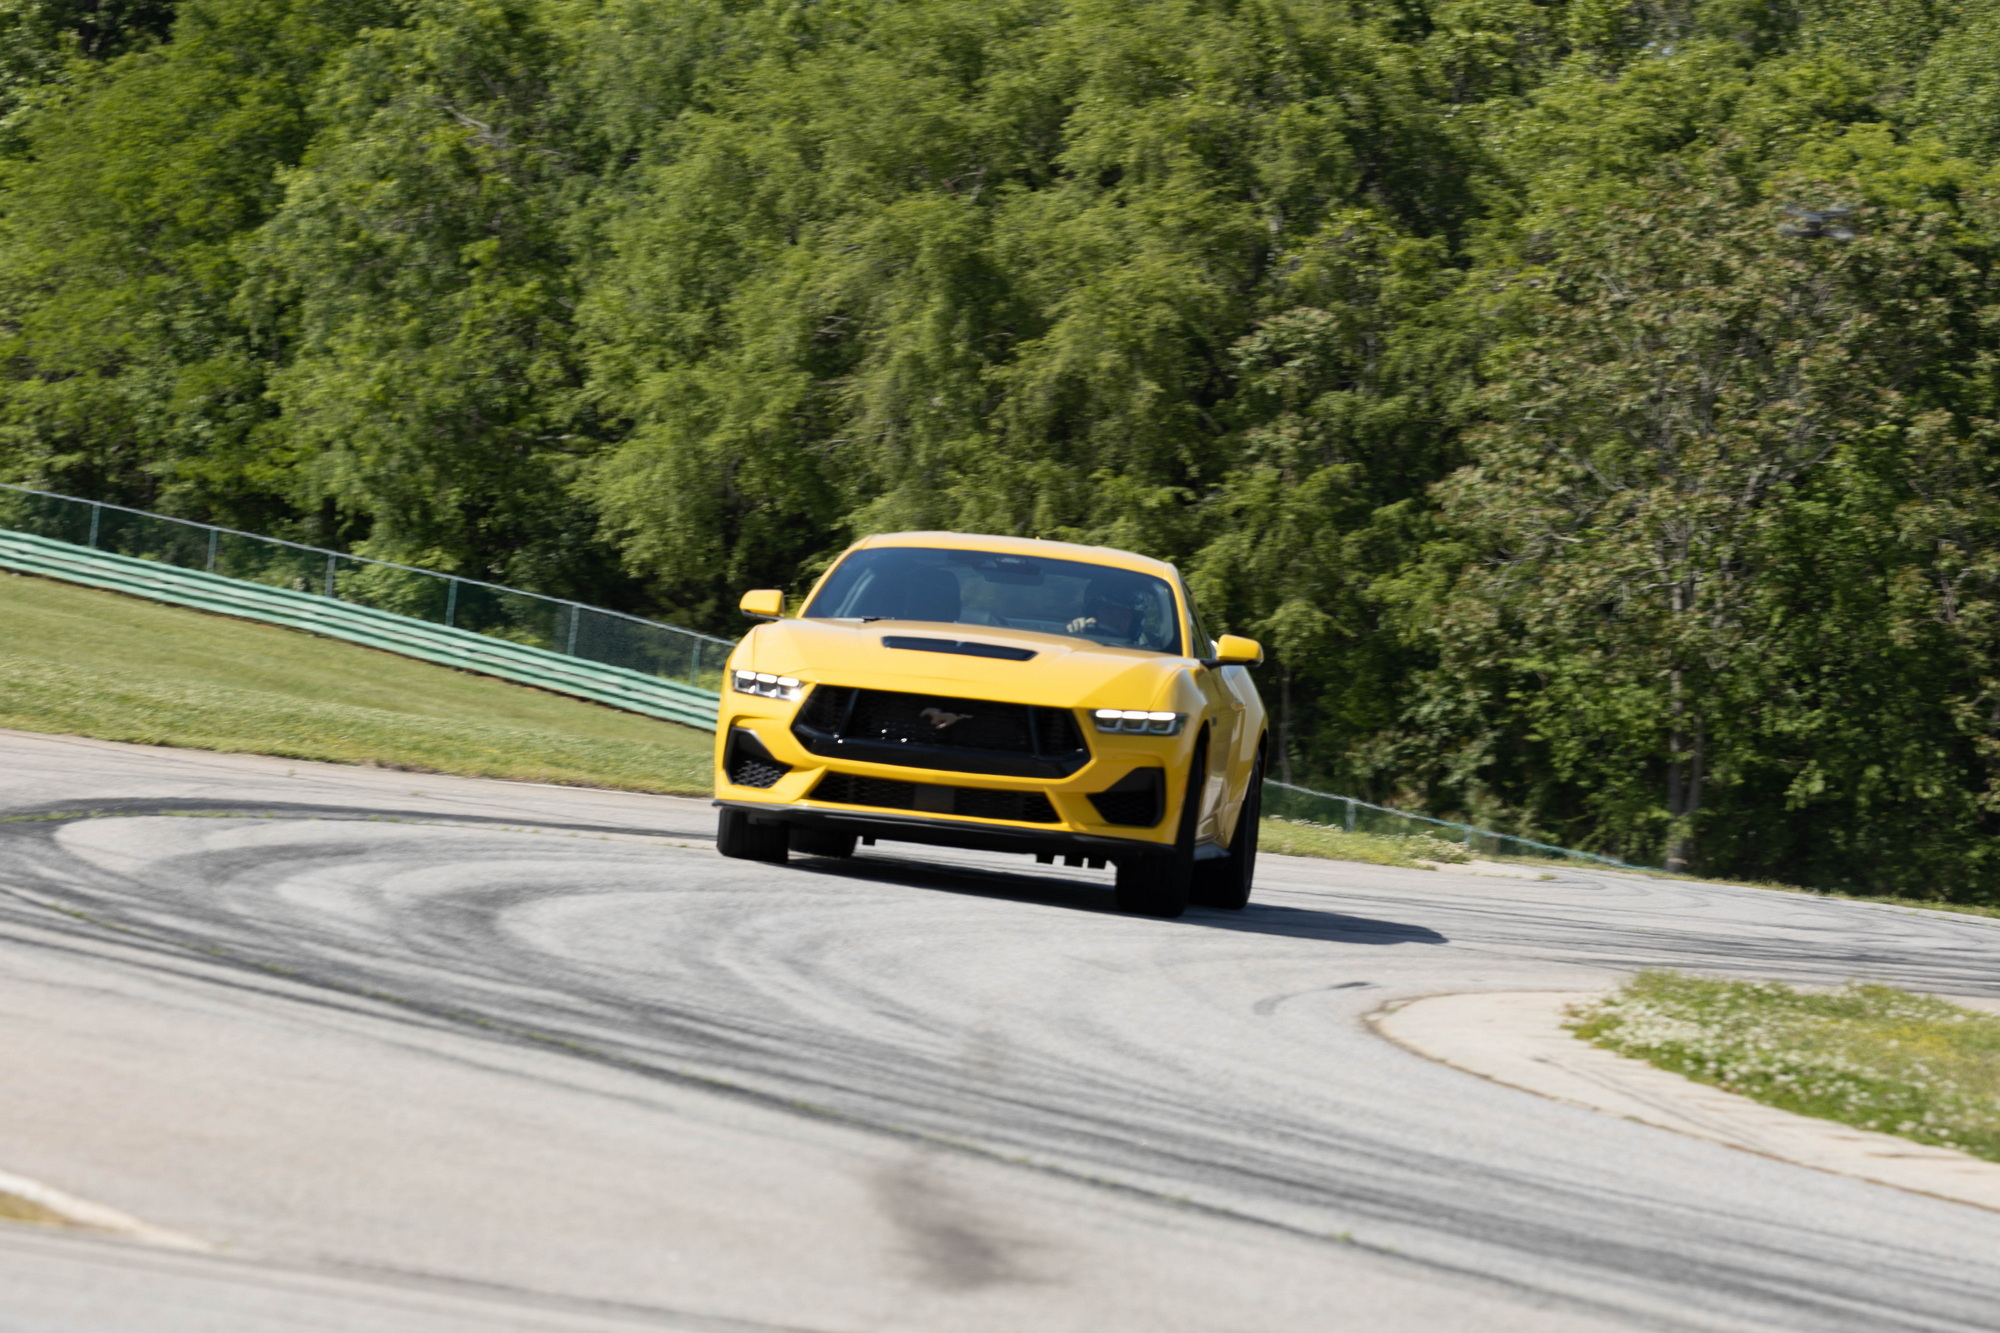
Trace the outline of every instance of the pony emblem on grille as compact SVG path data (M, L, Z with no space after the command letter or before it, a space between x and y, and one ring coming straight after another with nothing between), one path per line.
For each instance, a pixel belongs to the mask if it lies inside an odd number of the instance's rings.
M927 707L917 715L923 720L929 723L934 730L942 731L959 722L970 720L974 715L954 713L934 707Z

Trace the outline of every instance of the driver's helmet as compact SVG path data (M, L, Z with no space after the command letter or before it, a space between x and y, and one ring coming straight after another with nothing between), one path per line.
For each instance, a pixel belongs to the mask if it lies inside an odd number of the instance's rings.
M1086 587L1084 613L1098 621L1098 630L1108 635L1134 639L1143 627L1146 596L1143 587L1133 580L1099 576L1092 579Z

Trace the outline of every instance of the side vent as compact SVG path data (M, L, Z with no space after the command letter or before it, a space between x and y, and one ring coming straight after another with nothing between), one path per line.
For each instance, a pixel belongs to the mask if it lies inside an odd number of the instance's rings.
M1163 769L1148 767L1134 770L1107 790L1089 795L1090 800L1107 824L1132 827L1153 827L1159 823L1164 813L1165 783Z
M771 788L792 770L789 766L775 759L754 733L742 728L732 728L725 756L725 772L731 784L754 788Z

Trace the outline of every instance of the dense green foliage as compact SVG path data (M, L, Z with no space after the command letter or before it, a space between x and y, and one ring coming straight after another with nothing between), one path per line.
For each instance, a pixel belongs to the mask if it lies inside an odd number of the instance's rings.
M2000 541L1993 361L2000 344L2000 0L676 0L181 0L177 11L64 8L75 0L0 0L0 29L26 34L0 95L0 477L332 543L727 630L741 588L801 584L861 532L937 527L1098 541L1176 559L1216 623L1267 641L1282 774L1634 858L1848 889L1983 901L2000 896Z

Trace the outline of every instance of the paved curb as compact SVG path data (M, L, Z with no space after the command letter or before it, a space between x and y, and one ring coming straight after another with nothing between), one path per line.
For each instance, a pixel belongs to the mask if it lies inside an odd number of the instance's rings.
M1393 1005L1368 1016L1380 1034L1421 1055L1509 1086L1804 1166L2000 1211L2000 1165L1959 1152L1780 1110L1588 1044L1562 1027L1568 1008L1603 992L1510 992L1435 996ZM1969 1007L1993 1008L1995 1002L1946 997Z
M23 1199L61 1217L67 1224L81 1229L181 1250L212 1251L214 1247L194 1237L151 1225L109 1207L76 1197L30 1179L0 1172L0 1192Z

